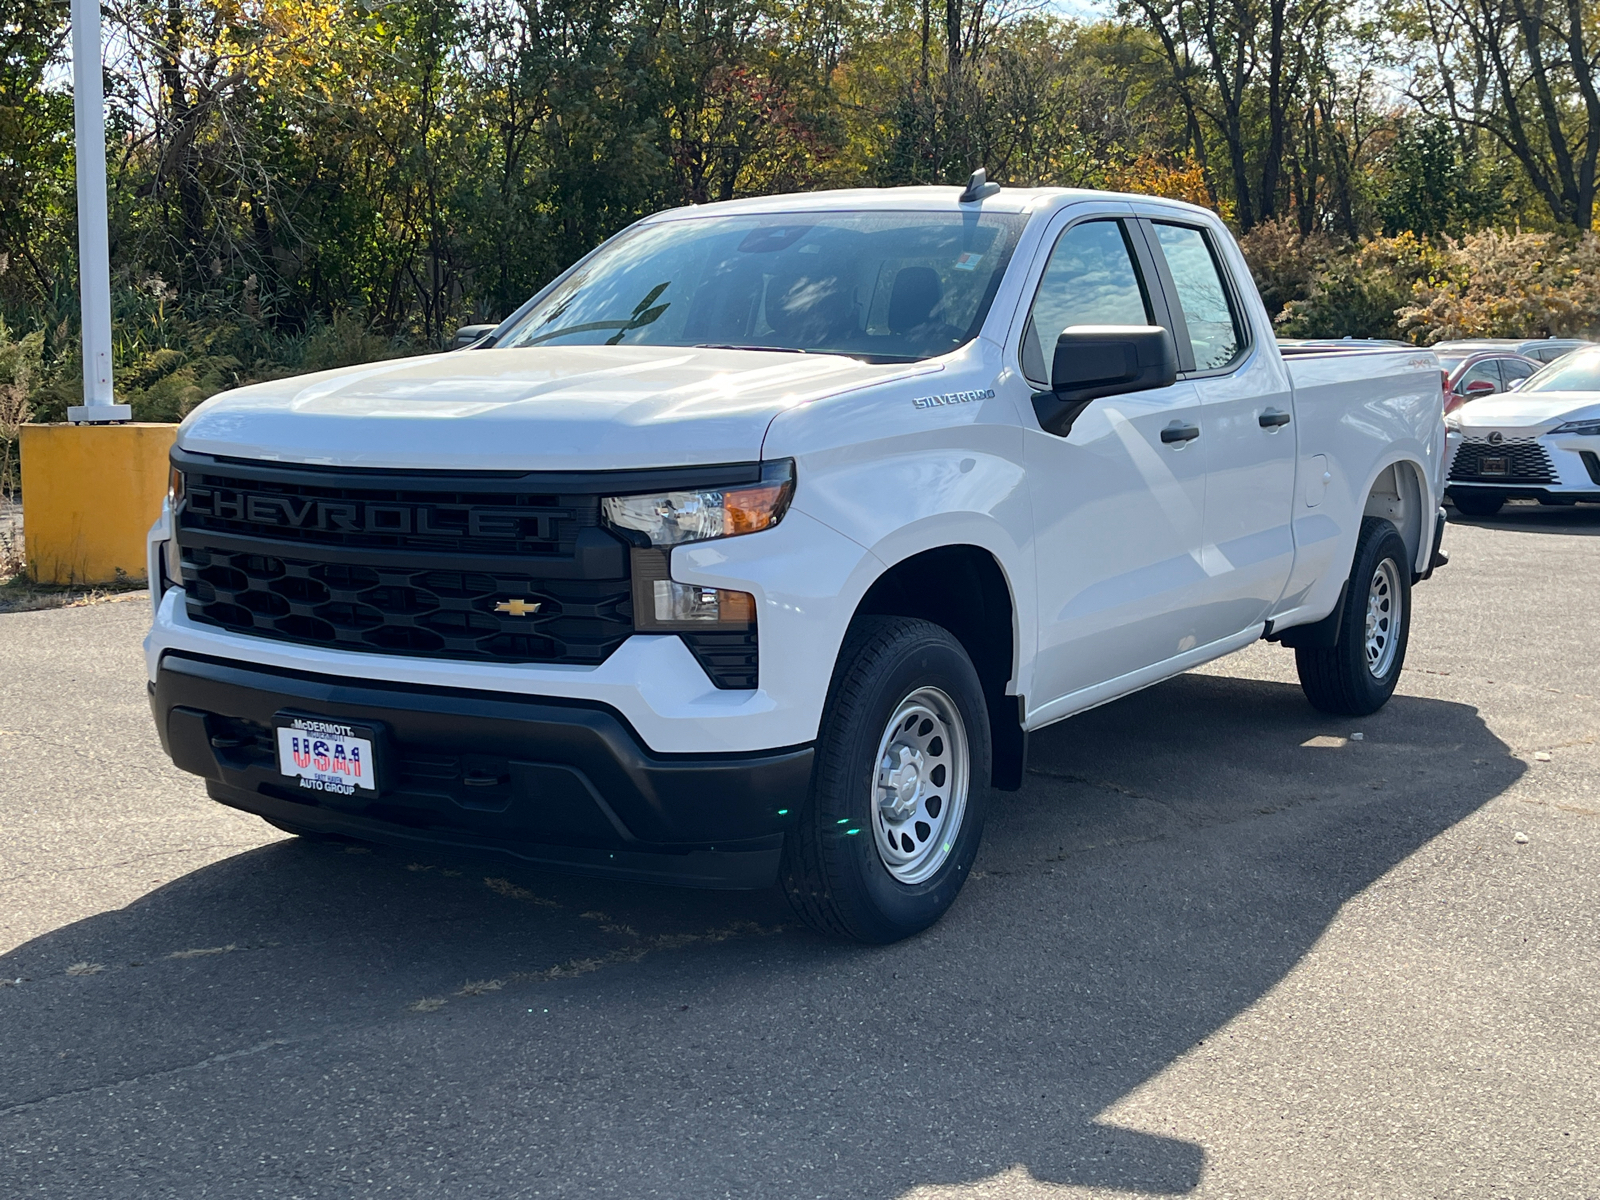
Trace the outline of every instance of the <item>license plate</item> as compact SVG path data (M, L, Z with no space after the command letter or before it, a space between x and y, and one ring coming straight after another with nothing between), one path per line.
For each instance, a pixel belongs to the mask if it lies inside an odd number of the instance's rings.
M1496 457L1481 457L1479 461L1479 475L1498 475L1503 476L1508 474L1509 461L1507 457L1500 456Z
M375 752L376 734L372 728L313 717L286 715L276 717L278 767L281 774L297 779L300 789L350 796L358 791L376 792L377 761Z

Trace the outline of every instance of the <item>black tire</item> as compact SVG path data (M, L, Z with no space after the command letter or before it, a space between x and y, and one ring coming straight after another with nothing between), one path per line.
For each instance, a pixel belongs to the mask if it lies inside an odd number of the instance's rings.
M1328 714L1362 716L1379 710L1392 695L1402 670L1408 644L1411 609L1411 561L1405 543L1392 523L1382 518L1367 517L1363 520L1343 605L1337 642L1332 648L1296 647L1296 666L1304 694L1314 707ZM1379 671L1370 664L1366 624L1371 593L1379 574L1387 565L1386 588L1399 602L1398 622L1393 619L1393 599L1390 603L1387 636L1393 643L1388 654L1380 652Z
M855 623L841 650L819 732L811 789L797 830L786 839L780 879L794 911L808 926L827 934L880 945L897 941L931 926L949 908L967 878L980 841L991 788L991 743L986 702L979 677L962 645L946 630L930 622L898 617L868 617ZM917 737L921 724L889 727L904 705L929 696L951 702L946 714L963 727L950 735L952 745L964 732L968 765L965 806L929 793L943 790L953 797L957 767L933 766L914 786L915 804L940 805L946 821L959 822L954 830L934 826L930 842L914 812L900 828L914 831L906 851L928 857L897 866L906 877L927 869L927 877L904 881L891 871L879 840L890 835L890 819L879 815L881 740ZM933 734L932 753L958 753Z
M1449 494L1451 501L1461 515L1476 518L1487 518L1496 515L1504 505L1506 498L1494 492L1471 490L1452 490Z

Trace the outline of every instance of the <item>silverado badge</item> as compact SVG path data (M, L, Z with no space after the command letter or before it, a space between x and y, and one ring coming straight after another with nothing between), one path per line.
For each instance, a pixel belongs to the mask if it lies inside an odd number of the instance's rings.
M531 603L521 598L515 598L510 600L496 603L494 607L494 611L505 613L518 617L537 613L542 605L538 602Z

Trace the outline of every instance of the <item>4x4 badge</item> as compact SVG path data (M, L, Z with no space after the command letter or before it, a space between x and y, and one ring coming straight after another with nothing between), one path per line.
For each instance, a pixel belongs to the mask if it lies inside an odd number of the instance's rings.
M494 607L495 611L509 614L518 617L537 613L542 605L538 602L530 603L521 598L515 598L510 600L498 602Z

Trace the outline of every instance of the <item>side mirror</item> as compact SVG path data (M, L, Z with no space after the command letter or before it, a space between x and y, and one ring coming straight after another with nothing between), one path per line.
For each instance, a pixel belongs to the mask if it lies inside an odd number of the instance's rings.
M1509 381L1506 391L1513 392L1521 388L1526 381L1526 378L1520 378Z
M1069 433L1076 418L1094 399L1169 386L1177 381L1178 364L1175 344L1168 329L1152 326L1079 326L1068 327L1057 339L1051 374L1051 391L1034 394L1034 407L1042 428L1060 437Z
M452 350L468 347L479 341L497 328L497 324L476 324L459 327L451 341L448 348Z
M1494 393L1498 390L1495 384L1489 380L1480 379L1470 382L1465 389L1465 396L1470 399L1477 398Z

